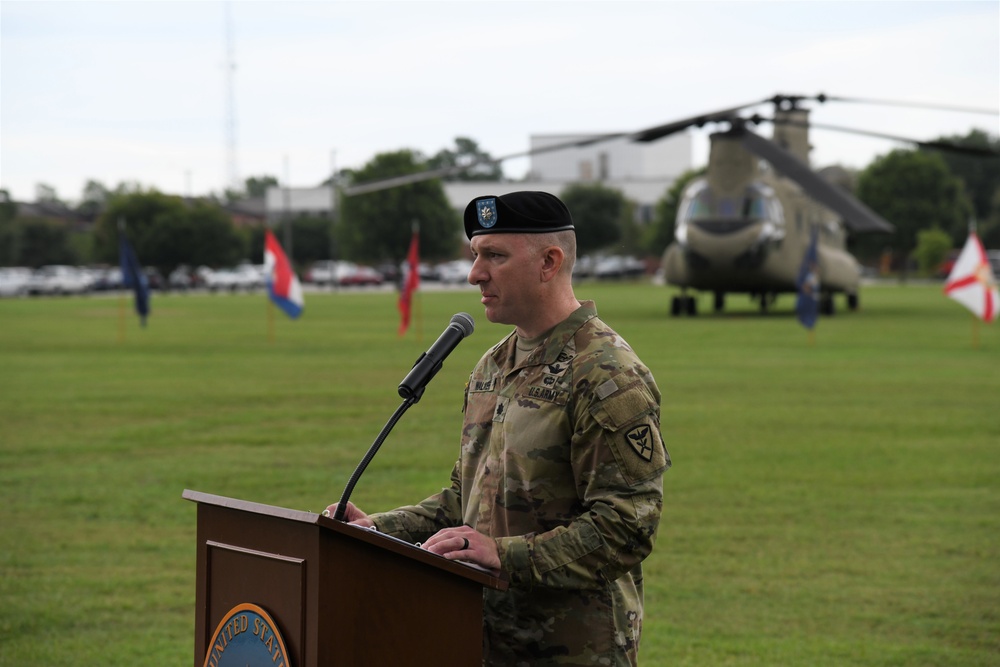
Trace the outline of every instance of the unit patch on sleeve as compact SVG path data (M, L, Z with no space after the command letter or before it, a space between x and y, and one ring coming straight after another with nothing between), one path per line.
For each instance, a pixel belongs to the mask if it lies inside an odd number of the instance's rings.
M651 427L647 424L642 424L632 428L626 432L626 438L635 453L646 462L651 462L654 449L654 444L651 437Z

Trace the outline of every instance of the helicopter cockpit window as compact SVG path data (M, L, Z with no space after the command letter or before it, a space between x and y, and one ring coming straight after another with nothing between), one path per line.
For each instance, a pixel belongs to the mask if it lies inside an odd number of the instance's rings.
M771 189L756 184L747 187L741 199L716 196L706 181L702 181L693 185L681 210L681 219L688 221L755 220L769 220L779 223L784 222L781 206Z

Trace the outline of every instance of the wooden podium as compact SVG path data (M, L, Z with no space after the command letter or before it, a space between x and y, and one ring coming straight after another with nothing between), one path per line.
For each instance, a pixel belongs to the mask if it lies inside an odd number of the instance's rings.
M203 667L216 628L230 610L246 602L266 610L283 635L291 667L386 666L392 665L479 666L482 660L482 589L505 590L508 582L502 575L440 557L378 532L336 521L330 517L185 490L182 497L197 503L197 558L194 666Z

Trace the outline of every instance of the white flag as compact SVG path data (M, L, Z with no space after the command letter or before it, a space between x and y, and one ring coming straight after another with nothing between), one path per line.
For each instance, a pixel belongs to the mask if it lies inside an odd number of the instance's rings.
M984 321L989 322L996 318L1000 299L996 278L993 274L985 251L977 235L972 231L966 243L945 283L944 291L947 296L959 302Z

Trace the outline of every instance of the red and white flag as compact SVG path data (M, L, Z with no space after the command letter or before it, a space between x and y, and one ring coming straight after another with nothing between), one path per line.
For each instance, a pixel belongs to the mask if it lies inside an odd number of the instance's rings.
M304 305L304 301L301 286L295 273L289 261L279 243L270 230L266 230L265 236L264 261L268 294L271 301L285 312L290 318L295 319L301 315Z
M1000 301L996 278L993 273L983 246L975 232L971 232L945 283L944 291L947 296L959 302L985 322L990 322L996 318Z
M398 303L401 317L398 335L402 336L408 329L411 317L412 301L413 295L419 287L419 230L415 227L412 235L407 258L407 266Z

